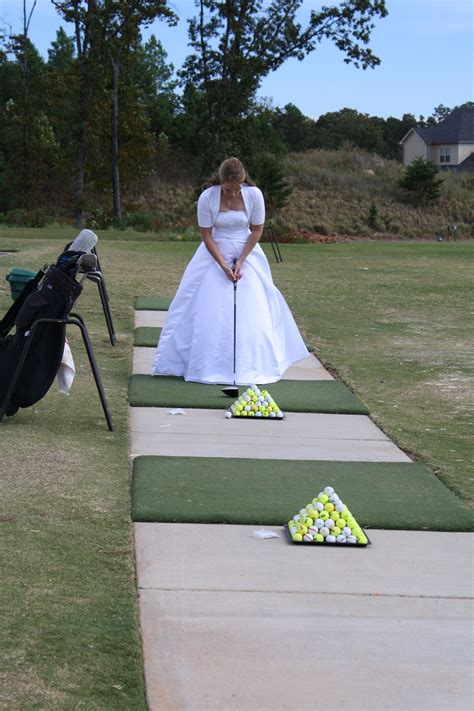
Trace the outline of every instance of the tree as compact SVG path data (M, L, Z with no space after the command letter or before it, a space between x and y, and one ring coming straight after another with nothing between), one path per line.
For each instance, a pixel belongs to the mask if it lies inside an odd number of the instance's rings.
M421 158L416 158L407 168L404 175L399 181L399 185L404 192L408 200L417 207L423 207L438 200L441 194L441 185L443 180L439 175L438 168L432 163Z
M311 147L312 127L314 122L303 114L295 105L289 103L282 109L276 108L273 122L277 131L288 148L288 150L298 152L305 151Z
M387 13L384 0L346 0L338 5L323 7L320 12L312 11L308 23L303 28L297 19L297 12L301 7L303 0L274 0L268 4L261 0L196 0L198 15L189 21L190 44L195 52L186 59L182 76L186 83L191 83L202 96L202 119L199 126L199 141L213 165L235 147L234 135L236 127L247 115L263 78L290 58L302 59L322 41L329 38L345 55L344 61L363 68L376 66L381 62L367 46L373 26L372 21L375 16L384 17Z
M52 0L53 5L66 22L71 22L75 29L75 47L77 58L76 68L77 78L77 94L76 107L77 111L76 134L75 178L74 195L74 214L77 227L82 226L85 200L85 175L87 154L88 132L90 121L90 111L93 100L102 79L100 44L101 39L98 4L101 0Z
M140 103L143 107L149 120L151 130L157 139L163 138L167 139L172 132L174 119L179 107L179 101L176 91L179 82L174 76L174 65L167 63L167 54L162 45L155 35L151 35L150 39L135 48L130 59L129 75L131 83L137 88Z
M383 155L385 147L383 133L384 120L379 118L360 113L353 109L345 108L339 111L327 113L319 117L314 125L313 134L313 143L314 147L330 149L337 149L348 143L365 150Z
M111 99L112 111L112 144L111 151L112 173L113 207L113 216L116 221L121 220L121 204L119 158L119 77L124 53L131 48L140 36L140 27L148 25L159 17L164 19L170 24L176 24L177 18L175 14L167 5L167 0L103 0L103 4L101 16L101 29L103 34L105 49L111 64L112 74Z

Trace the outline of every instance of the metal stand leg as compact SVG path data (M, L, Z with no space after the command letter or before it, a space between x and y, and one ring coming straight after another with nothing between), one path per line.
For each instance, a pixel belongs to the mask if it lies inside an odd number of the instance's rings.
M107 423L109 431L113 431L113 425L111 416L101 378L99 370L97 366L91 343L89 337L84 321L80 315L75 313L71 313L69 319L65 322L68 324L75 325L80 328L84 344L92 371L101 402L103 410Z
M276 262L278 263L283 261L277 238L274 232L271 228L266 228L265 231L267 237L272 247L273 252Z
M97 281L101 302L105 318L110 340L112 346L115 346L116 342L116 335L114 329L109 303L108 295L105 284L105 280L102 273L99 260L96 249L93 247L92 252L97 258L97 269L101 274L100 278Z
M23 349L8 390L3 401L0 406L0 423L6 412L18 380L20 376L27 356L33 341L33 336L38 325L42 323L51 323L71 325L75 325L80 328L83 340L94 377L95 382L99 395L109 431L113 431L113 423L99 372L86 326L81 316L71 313L69 319L38 319L32 326L28 335Z

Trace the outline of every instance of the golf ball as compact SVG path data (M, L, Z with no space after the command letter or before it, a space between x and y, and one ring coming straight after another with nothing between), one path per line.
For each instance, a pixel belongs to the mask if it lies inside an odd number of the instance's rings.
M346 536L342 534L341 534L337 536L337 542L340 543L346 543Z
M333 519L330 518L326 520L325 525L328 529L334 528L335 524L333 520Z
M326 540L327 543L335 543L336 541L336 537L333 535L328 535L325 540Z
M343 534L347 536L350 536L352 533L351 529L349 527L345 526L342 530Z
M336 510L338 513L342 513L344 510L345 506L340 500L336 505Z
M348 535L346 541L350 544L356 544L357 542L357 540L355 536L351 535Z
M330 533L329 528L328 529L325 525L323 528L322 526L319 532L322 536L326 538L329 534Z
M324 510L324 507L322 503L318 501L318 502L315 503L315 509L320 512Z
M225 418L230 418L232 417L232 413L230 411L226 411L228 412L225 412Z
M324 522L321 518L317 518L314 525L319 529L323 527L324 526Z
M328 486L329 487L325 487L324 492L327 496L332 496L330 495L334 494L334 490L332 487Z

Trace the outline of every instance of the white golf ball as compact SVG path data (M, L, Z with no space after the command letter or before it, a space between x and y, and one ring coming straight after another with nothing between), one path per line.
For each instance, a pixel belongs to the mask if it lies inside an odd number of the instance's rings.
M352 533L351 528L347 526L346 525L343 529L342 533L347 536L350 536Z
M329 498L330 502L334 503L335 504L339 502L340 500L339 496L338 495L334 493Z
M338 502L337 502L335 507L337 512L340 513L342 513L345 507L345 505L340 501Z
M298 514L296 514L293 518L293 519L295 522L300 520L301 516Z
M260 411L256 411L258 412L255 412L255 416L258 417L262 417L262 413Z
M277 413L276 416L278 419L282 419L283 418L283 414L281 411Z
M307 514L307 512L306 508L302 508L299 512L300 516L303 516L301 517L305 518Z
M315 505L315 509L320 512L324 510L324 506L321 502L317 502Z
M245 402L249 402L250 400L250 396L246 394L245 396L244 394L243 400L244 398Z
M326 538L329 534L330 532L328 527L324 526L320 528L319 532L322 536Z
M304 535L303 540L307 542L312 542L313 538L313 534L312 536L309 532Z
M352 544L356 544L357 542L356 536L350 535L348 536L347 537L347 543Z
M327 488L326 486L323 493L329 496L332 496L330 495L334 494L334 490L332 487L328 486Z
M310 526L308 530L308 533L311 533L313 536L319 533L319 528L315 525L311 526Z
M251 411L251 407L247 405L247 406L244 407L244 409L246 412L250 412Z
M272 418L275 418L276 417L276 413L275 412L271 412L269 416Z
M327 543L335 543L336 541L336 537L333 535L328 535L325 540L326 540Z
M325 523L323 520L318 518L315 522L315 526L319 529L323 527L324 527Z
M335 523L333 519L330 518L326 520L325 525L329 530L335 526Z
M337 536L337 542L340 543L346 543L346 536L342 534L341 534Z
M225 418L230 418L232 417L232 413L230 411L226 411L225 414Z

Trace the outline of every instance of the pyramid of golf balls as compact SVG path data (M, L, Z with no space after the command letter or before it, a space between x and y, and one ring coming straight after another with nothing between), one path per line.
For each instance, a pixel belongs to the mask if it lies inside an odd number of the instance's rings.
M328 486L323 490L305 507L288 522L288 526L293 542L300 542L322 544L332 544L367 545L368 539L348 508L341 500L332 487Z
M282 419L284 415L267 390L260 390L256 385L252 385L231 405L230 409L225 414L226 417L246 417L267 418Z

